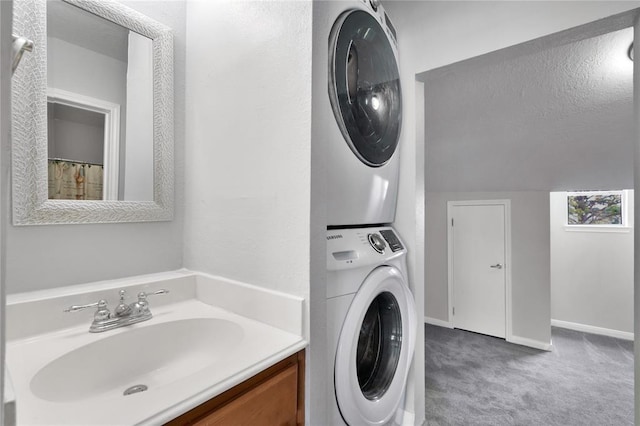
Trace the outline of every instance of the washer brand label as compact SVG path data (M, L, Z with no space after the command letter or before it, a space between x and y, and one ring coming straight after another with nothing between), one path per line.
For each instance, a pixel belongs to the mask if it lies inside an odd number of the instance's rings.
M327 236L327 240L343 239L342 238L344 237L340 234L335 234L337 235L331 235Z

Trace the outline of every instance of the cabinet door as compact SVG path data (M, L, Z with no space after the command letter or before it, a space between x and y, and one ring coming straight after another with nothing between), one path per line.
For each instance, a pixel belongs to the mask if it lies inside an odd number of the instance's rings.
M295 426L297 421L298 400L298 364L289 367L208 415L193 424L199 426L273 426L288 425Z

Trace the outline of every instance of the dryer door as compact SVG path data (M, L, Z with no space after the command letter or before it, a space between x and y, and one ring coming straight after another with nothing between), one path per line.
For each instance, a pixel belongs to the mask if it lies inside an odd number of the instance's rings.
M396 413L403 399L409 367L415 343L416 323L416 314L413 298L400 272L394 267L384 266L376 269L369 275L356 294L347 314L340 336L336 353L334 376L336 398L342 416L348 425L379 425L388 422Z
M389 160L395 151L399 139L402 116L402 105L399 75L395 49L380 23L370 14L361 9L344 13L334 24L330 46L330 71L329 92L333 111L341 131L351 149L362 162L373 167L381 166Z

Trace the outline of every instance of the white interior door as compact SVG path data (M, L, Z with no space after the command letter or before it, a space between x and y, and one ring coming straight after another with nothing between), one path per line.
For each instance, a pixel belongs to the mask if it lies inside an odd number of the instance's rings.
M505 204L479 205L450 205L450 240L451 246L450 269L452 276L452 310L454 327L502 338L506 337L506 210Z

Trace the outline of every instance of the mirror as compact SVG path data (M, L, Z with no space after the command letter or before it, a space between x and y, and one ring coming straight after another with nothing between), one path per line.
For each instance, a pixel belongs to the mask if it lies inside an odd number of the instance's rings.
M34 0L14 2L14 31L34 40L34 49L14 75L12 94L12 133L13 225L128 222L172 220L173 212L173 40L171 29L117 2L77 0Z

